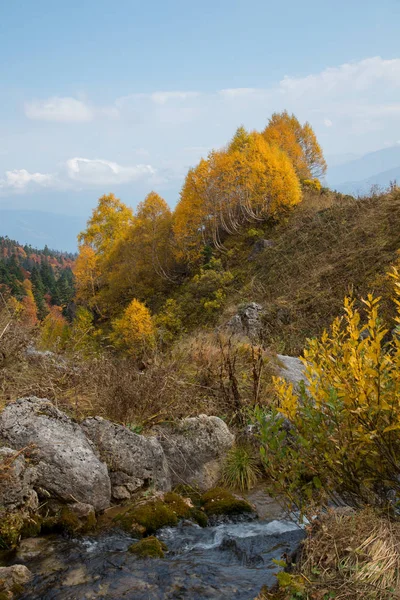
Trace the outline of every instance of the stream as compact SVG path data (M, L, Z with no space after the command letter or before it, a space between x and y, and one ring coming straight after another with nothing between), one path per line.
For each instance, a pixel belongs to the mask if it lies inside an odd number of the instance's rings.
M13 562L25 564L34 574L34 579L25 589L21 600L87 600L100 598L109 599L150 600L181 599L200 600L211 599L252 600L257 596L263 585L271 586L276 580L274 574L280 569L271 560L281 558L283 553L292 554L305 534L293 521L279 520L253 520L246 522L232 522L204 528L186 521L173 528L166 528L159 531L157 537L167 543L168 551L164 559L139 559L126 551L134 539L120 530L114 530L95 535L72 538L53 536L24 540Z

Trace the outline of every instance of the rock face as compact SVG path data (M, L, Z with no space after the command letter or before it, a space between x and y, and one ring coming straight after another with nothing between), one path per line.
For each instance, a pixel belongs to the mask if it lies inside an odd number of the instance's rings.
M233 446L234 438L226 425L219 417L202 415L197 417L187 418L175 425L158 427L157 436L165 452L171 473L172 485L187 484L199 487L203 491L215 486L219 479L221 474L221 463L227 452Z
M155 437L147 437L136 434L125 427L111 422L99 417L86 419L81 425L82 429L94 444L102 458L108 466L112 487L112 495L115 500L129 499L132 493L141 488L151 484L157 490L167 491L172 487L168 465L161 445Z
M30 570L24 565L17 564L9 567L0 567L0 593L4 594L4 597L11 600L15 597L14 590L27 583L31 580L33 576Z
M304 366L300 359L295 357L277 354L277 358L282 365L279 369L279 375L294 385L296 388L302 380L307 386L307 380L304 373Z
M240 307L237 314L233 316L227 324L226 328L233 333L239 335L245 335L253 339L257 339L261 332L262 328L262 319L263 307L255 302L251 302Z
M0 415L0 443L17 450L31 446L31 456L36 472L35 489L43 494L67 502L82 502L90 504L98 511L107 508L110 503L111 487L107 467L97 456L91 442L87 439L79 425L59 410L49 401L36 398L23 398L7 406Z
M11 510L27 505L34 509L37 505L37 495L33 488L37 475L36 469L28 464L23 454L17 454L15 450L3 446L0 450L0 468L4 477L0 477L0 506L5 508Z

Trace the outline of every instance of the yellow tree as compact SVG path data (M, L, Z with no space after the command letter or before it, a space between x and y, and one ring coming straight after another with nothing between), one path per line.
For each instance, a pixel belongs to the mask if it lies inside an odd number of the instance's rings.
M171 246L172 224L172 214L166 202L156 192L151 192L138 206L133 225L116 246L113 260L114 268L109 281L109 304L114 304L117 311L126 306L127 302L134 297L144 300L154 297L164 289L167 281L171 280L171 273L173 266L173 260Z
M78 235L79 247L79 255L76 263L75 274L77 281L77 298L96 311L101 317L105 317L110 310L107 302L109 279L115 267L114 260L115 250L121 239L125 237L134 220L133 211L112 194L101 196L88 222L87 229Z
M209 215L209 198L207 185L210 173L210 164L208 160L201 159L200 163L194 168L190 169L187 175L180 194L180 199L175 209L173 217L173 229L175 244L176 257L189 263L196 262L199 258L201 254L201 247L204 240L204 230L205 224Z
M116 347L136 358L140 357L154 346L155 340L155 331L151 315L145 305L136 299L133 299L125 310L120 318L114 320L112 324L113 332L111 338Z
M22 300L22 304L23 308L22 317L23 322L28 325L33 326L37 324L38 322L37 308L32 290L32 284L30 280L24 279L23 286L26 294Z
M305 123L303 127L294 115L290 115L286 110L281 113L274 113L270 119L263 133L265 140L269 143L277 146L282 150L287 153L298 175L301 180L308 179L319 178L323 177L326 172L327 166L320 146L313 130L309 123Z

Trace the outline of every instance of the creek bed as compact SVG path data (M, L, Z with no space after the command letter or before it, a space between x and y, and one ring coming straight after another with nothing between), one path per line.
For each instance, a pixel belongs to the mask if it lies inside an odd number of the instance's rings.
M203 528L188 522L182 522L177 527L160 530L156 536L167 544L168 550L164 559L138 559L126 550L135 539L120 530L114 530L91 536L68 538L54 536L25 540L13 562L25 564L34 574L34 579L25 589L22 600L80 600L101 598L118 600L211 599L250 600L256 597L263 585L271 585L277 580L274 576L278 569L271 560L281 558L282 554L294 552L305 533L292 521L279 520L267 521L254 520L246 522L229 523Z

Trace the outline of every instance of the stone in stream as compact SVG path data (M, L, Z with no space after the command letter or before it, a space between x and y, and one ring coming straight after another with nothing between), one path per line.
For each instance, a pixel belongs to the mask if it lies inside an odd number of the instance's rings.
M81 425L83 431L92 440L100 455L107 465L109 470L112 487L112 495L115 500L125 500L130 498L132 493L144 487L152 485L155 490L167 491L171 489L170 471L161 445L155 437L147 437L134 433L124 426L113 423L100 417L86 419Z
M67 502L81 502L93 505L97 512L110 506L111 486L106 465L98 457L92 443L85 435L79 425L53 405L49 400L31 397L20 399L8 405L0 415L0 443L16 450L27 449L36 472L34 487L40 494Z
M33 576L30 570L26 566L19 564L7 567L0 567L0 595L8 600L12 600L20 595L23 587L26 584L31 580Z
M175 424L169 424L157 427L156 433L167 458L171 473L172 485L185 484L192 485L202 490L207 490L215 486L220 479L222 462L234 442L234 436L229 430L226 424L219 417L201 415L197 417L186 418Z

